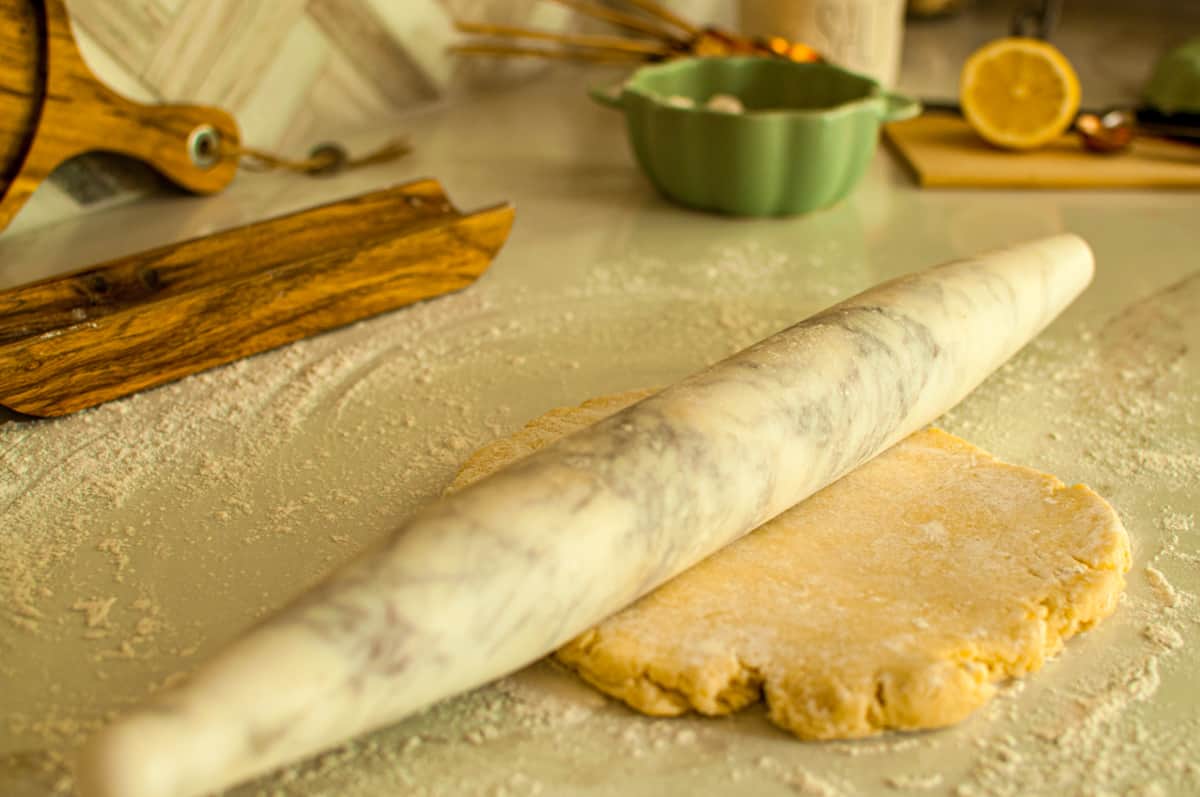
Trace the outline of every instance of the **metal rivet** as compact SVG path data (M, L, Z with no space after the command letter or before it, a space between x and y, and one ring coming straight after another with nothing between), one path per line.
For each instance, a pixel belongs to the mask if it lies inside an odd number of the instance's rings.
M189 135L187 144L189 157L194 165L203 169L210 168L220 160L220 134L210 125L205 124L195 127Z
M310 152L308 158L325 161L323 165L311 169L310 173L316 175L331 175L340 172L346 165L348 161L348 155L344 148L335 143L324 143L314 147Z

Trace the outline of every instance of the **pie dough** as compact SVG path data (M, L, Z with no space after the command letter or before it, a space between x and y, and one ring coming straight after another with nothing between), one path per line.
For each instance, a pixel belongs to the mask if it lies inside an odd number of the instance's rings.
M1085 485L1068 487L1051 475L1004 463L953 435L931 428L917 433L560 648L556 657L597 688L652 716L674 716L692 709L708 715L727 714L765 697L771 720L804 739L862 738L889 729L934 728L958 722L994 695L996 682L1038 670L1071 637L1114 611L1131 561L1127 534L1111 506ZM640 392L595 399L575 408L552 410L512 436L483 447L463 467L451 488L457 489L565 435L593 423L648 395Z

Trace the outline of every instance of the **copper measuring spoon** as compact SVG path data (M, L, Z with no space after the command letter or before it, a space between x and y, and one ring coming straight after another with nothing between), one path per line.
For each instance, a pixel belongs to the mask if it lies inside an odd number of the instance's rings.
M1143 118L1146 114L1127 108L1111 108L1097 113L1088 112L1080 113L1074 124L1075 131L1079 133L1086 148L1092 151L1104 153L1116 153L1129 148L1137 136L1146 134L1181 139L1200 144L1200 127L1183 124L1171 124Z

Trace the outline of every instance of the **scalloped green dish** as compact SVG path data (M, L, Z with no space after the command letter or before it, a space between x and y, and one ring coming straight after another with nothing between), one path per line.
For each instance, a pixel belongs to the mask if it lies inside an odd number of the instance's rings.
M876 81L834 66L751 57L686 59L639 69L616 95L599 89L590 93L598 102L624 111L629 139L637 161L651 182L667 197L689 207L746 216L794 215L830 206L849 194L861 178L876 149L880 123L913 117L921 108L915 100L883 90ZM734 113L703 107L716 94L735 95L746 110ZM690 101L696 107L680 107Z

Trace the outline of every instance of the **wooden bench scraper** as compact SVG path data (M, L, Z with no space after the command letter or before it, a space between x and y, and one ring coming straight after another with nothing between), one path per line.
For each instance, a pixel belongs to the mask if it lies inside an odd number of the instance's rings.
M503 204L465 215L452 206L436 180L421 180L215 234L142 252L72 273L0 292L0 405L28 415L58 417L405 305L466 287L483 273L508 236L514 216L512 205Z

